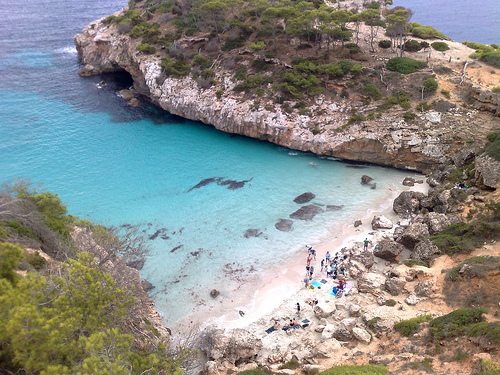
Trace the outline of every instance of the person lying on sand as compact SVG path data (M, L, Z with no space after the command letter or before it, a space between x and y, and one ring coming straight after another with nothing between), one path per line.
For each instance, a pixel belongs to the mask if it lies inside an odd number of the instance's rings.
M314 306L318 304L318 302L317 298L312 298L314 299L306 299L306 301L304 301L310 305L310 306Z

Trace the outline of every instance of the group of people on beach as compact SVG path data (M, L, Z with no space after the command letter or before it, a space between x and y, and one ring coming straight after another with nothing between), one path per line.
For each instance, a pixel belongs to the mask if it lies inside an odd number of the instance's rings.
M340 256L342 255L337 254L332 258L329 251L327 251L324 258L322 258L320 264L321 268L320 272L326 271L326 276L343 282L346 277L346 272L345 263L347 262L348 256L346 255ZM308 254L306 264L306 273L304 279L306 289L312 281L315 269L312 263L313 260L316 261L316 251L311 245L306 245L308 250Z

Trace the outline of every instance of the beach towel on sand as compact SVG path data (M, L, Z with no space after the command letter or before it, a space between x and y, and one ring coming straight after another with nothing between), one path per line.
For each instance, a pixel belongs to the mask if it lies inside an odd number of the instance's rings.
M275 331L274 327L271 327L269 328L264 331L269 334L274 331Z
M320 281L322 284L326 284L327 282L327 280L323 279Z
M311 283L315 286L315 287L320 288L324 285L323 284L315 280Z

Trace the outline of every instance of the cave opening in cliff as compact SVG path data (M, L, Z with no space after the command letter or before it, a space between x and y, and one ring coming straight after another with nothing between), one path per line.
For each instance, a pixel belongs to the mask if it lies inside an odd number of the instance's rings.
M107 85L111 89L118 91L125 89L130 89L133 85L133 79L131 74L124 70L122 71L106 73L103 73L100 75L101 81Z

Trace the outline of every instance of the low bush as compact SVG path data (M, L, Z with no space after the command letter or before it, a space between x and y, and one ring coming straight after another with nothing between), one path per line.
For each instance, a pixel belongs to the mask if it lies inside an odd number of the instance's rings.
M380 42L379 40L378 46L383 49L386 49L391 48L392 44L393 43L389 40L381 40Z
M372 83L367 83L363 89L363 93L368 96L369 96L374 100L378 100L382 98L383 96L382 91L376 86Z
M387 374L387 369L385 366L377 365L343 365L339 366L335 366L331 368L321 372L317 375L383 375Z
M410 52L417 52L424 48L423 47L421 43L416 40L410 39L405 42L403 46L404 50Z
M473 324L483 322L485 319L484 315L488 310L481 308L469 308L467 309L458 309L446 315L437 318L430 321L429 326L429 333L432 338L436 340L441 340L447 338L452 338L466 334L470 325Z
M467 329L467 335L473 337L483 337L491 343L496 345L500 345L500 321L494 322L482 322L470 325Z
M416 114L412 112L408 111L403 114L403 117L405 121L410 121L416 118Z
M431 47L437 51L439 51L443 52L450 49L447 43L443 42L433 42L432 44L431 42Z
M500 92L500 86L495 86L497 87L493 87L491 91L494 93L496 93Z
M137 50L146 54L152 54L156 53L156 48L147 43L143 43L137 46Z
M427 64L424 62L416 60L406 57L397 57L390 59L387 63L387 69L389 70L398 72L404 74L408 74L413 73L426 66Z
M179 77L186 76L190 73L191 67L189 63L183 59L179 59L173 60L167 57L162 59L161 66L163 73L167 76Z
M423 84L424 90L424 92L431 93L435 92L437 90L438 86L438 84L435 79L431 78L428 78L424 80Z
M432 39L436 37L445 38L443 39L448 39L443 33L438 31L434 28L430 26L424 26L417 24L415 26L411 27L410 30L411 34L416 37L424 39Z
M497 68L500 68L500 51L491 51L493 52L488 52L481 54L480 59L480 60L489 65L493 66Z
M500 257L490 256L485 255L483 256L478 256L466 259L459 264L448 271L445 277L446 280L455 281L474 278L475 277L479 278L483 278L489 271L496 270L500 269ZM462 273L459 272L463 269Z
M279 367L280 370L285 369L296 369L300 367L300 365L297 359L291 359L291 360L284 364L280 366Z
M47 260L40 255L38 251L34 251L36 252L26 254L26 261L36 270L40 270L44 268L48 264Z
M441 94L442 94L448 99L450 99L450 91L445 89L441 89Z
M384 305L391 307L395 306L398 303L393 299L387 299L389 300L385 301Z
M424 261L420 260L409 259L403 264L408 267L412 267L416 265L419 266L423 266L429 268L429 264L428 261Z
M421 316L399 322L394 325L394 329L399 332L404 336L409 336L415 333L419 330L421 323L429 321L433 318L429 314Z
M443 253L450 255L462 253L467 253L473 251L474 249L483 245L484 241L496 239L500 238L500 223L488 221L477 221L470 223L463 223L453 224L440 233L430 237L432 241L441 251Z

